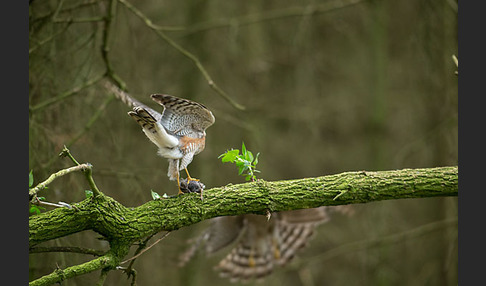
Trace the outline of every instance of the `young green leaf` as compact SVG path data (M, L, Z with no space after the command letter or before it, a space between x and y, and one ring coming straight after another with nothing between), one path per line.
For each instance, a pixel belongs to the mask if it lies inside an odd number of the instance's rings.
M86 198L89 198L93 196L93 192L90 190L85 190L85 194Z
M29 208L29 212L32 213L34 213L39 214L40 212L40 211L37 206L33 205Z
M243 172L249 168L245 165L241 165L240 167L239 165L239 170L238 175L242 175Z
M253 163L255 167L258 163L258 157L260 153L258 152L255 157L254 161L253 162Z
M260 172L261 171L256 170L256 166L258 163L258 157L260 153L257 153L255 157L252 152L246 148L244 142L242 142L241 155L237 149L233 150L227 151L219 156L219 157L223 163L228 162L232 162L237 166L238 170L238 175L244 175L246 181L255 181L256 179L255 173Z
M227 151L219 156L218 158L221 158L221 160L223 163L228 162L234 162L236 159L239 153L239 151L238 149L234 149L234 150Z
M151 193L153 200L157 200L160 199L160 195L152 190L151 189Z
M253 156L252 152L248 150L246 156L246 160L250 162L250 163L253 162L254 157Z
M237 158L234 162L236 166L241 167L239 166L244 166L247 162L246 160L242 159L239 157L237 157Z
M40 214L41 210L45 210L45 208L41 206L31 205L29 209L30 214L31 213Z

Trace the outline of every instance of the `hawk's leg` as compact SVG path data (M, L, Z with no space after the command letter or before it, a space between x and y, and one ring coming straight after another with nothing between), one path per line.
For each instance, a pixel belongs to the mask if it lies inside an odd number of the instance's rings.
M177 180L178 188L179 192L178 190L178 195L183 194L183 193L180 186L180 179L179 172L177 172Z
M188 183L191 181L201 181L198 179L192 178L189 174L188 170L187 169L186 167L185 169L187 176Z

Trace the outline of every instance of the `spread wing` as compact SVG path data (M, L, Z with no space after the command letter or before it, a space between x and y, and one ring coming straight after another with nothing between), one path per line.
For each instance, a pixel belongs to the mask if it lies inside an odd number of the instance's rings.
M169 95L157 94L152 94L151 97L154 101L165 107L160 122L169 132L181 136L188 136L201 137L204 131L216 121L212 113L208 108L201 104L190 100L184 99Z

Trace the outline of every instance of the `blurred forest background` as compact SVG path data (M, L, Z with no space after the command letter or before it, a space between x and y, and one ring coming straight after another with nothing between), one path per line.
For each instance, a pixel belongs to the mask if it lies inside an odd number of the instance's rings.
M164 93L199 101L212 110L217 122L208 129L205 151L196 156L189 168L191 175L202 180L208 188L244 181L233 166L221 163L217 157L228 149L241 147L242 140L253 153L260 152L259 177L270 181L317 176L357 170L384 170L458 165L458 100L456 68L451 57L458 54L457 0L419 0L397 1L366 0L236 1L213 0L177 1L117 1L107 34L105 16L109 14L111 1L93 0L29 0L29 168L34 171L35 185L60 169L72 166L70 160L57 157L65 144L78 161L92 163L94 178L100 190L126 206L137 206L152 199L150 192L177 194L177 186L166 177L168 161L156 155L156 148L127 114L128 108L109 94L101 83L107 68L123 82L131 95L152 107L160 108L148 98L151 93ZM353 217L335 215L330 222L319 226L310 244L286 267L277 269L264 282L268 285L457 285L457 224L445 223L457 218L457 197L387 201L356 205ZM135 261L138 285L228 285L228 280L219 277L212 269L227 252L222 252L210 257L200 254L184 268L177 268L177 256L187 248L186 240L200 233L210 222L206 221L174 232ZM77 202L84 199L88 186L82 174L74 173L58 179L40 194L51 202ZM93 258L84 254L49 253L28 255L30 280L51 272L58 266L64 268ZM43 244L47 246L79 246L100 249L108 248L95 232L83 232ZM172 40L197 58L217 86L246 110L238 110L212 88L194 62L167 42ZM93 285L99 276L98 272L65 281L61 285ZM130 285L124 273L111 271L105 285ZM152 22L144 21L130 9L131 4Z

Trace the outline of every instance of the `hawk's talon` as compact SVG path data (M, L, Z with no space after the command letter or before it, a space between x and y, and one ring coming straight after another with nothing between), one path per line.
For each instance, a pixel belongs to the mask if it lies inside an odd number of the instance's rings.
M186 167L185 170L185 171L187 175L187 179L188 183L191 181L200 181L199 179L193 178L190 176L188 171Z

